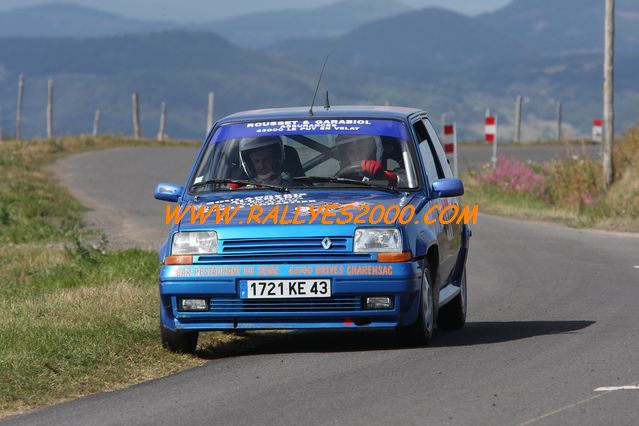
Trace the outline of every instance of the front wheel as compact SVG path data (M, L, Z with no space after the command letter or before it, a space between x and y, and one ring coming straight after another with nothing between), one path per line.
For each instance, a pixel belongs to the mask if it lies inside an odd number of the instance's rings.
M434 311L433 283L430 271L428 267L423 267L423 273L422 286L420 294L420 299L418 317L414 324L409 326L398 328L399 336L403 343L410 346L421 346L429 344L434 332Z
M449 330L460 329L464 327L466 321L467 307L467 294L466 271L464 266L460 283L460 293L451 301L444 306L440 308L437 323L438 327L444 330Z
M198 339L198 332L175 332L168 329L161 325L160 324L161 332L161 340L163 347L164 347L172 352L193 354L196 348Z

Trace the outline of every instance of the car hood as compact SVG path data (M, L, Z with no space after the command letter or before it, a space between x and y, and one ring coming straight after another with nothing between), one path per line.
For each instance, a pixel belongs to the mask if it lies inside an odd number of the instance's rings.
M292 235L297 236L352 234L353 228L367 224L321 224L321 214L314 222L309 224L309 208L317 209L323 205L335 205L336 212L342 206L353 205L352 213L356 215L360 206L367 205L371 208L380 205L386 208L396 204L400 209L419 198L412 193L394 193L371 190L316 190L312 191L293 191L287 194L257 191L234 193L218 193L202 198L196 203L189 203L186 207L195 209L215 209L203 223L198 220L191 224L191 212L187 213L180 222L180 230L216 229L220 238L240 238L250 235L257 237L262 236ZM277 209L278 222L293 221L297 210L297 220L304 220L305 224L273 224L272 219L260 224L246 224L251 208L254 204L264 209L261 218L265 218L269 211ZM216 223L216 204L221 211L227 208L237 211L232 219L224 223ZM336 216L327 218L335 223Z

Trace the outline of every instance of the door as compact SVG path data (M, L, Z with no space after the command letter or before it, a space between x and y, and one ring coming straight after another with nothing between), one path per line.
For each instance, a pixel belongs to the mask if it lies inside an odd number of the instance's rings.
M447 283L452 279L451 275L453 274L455 266L462 244L462 224L457 224L456 220L451 223L444 226L446 235L448 242L447 246L448 250L446 261L446 265L442 265L446 270L446 275L442 274ZM438 178L455 178L450 168L447 157L436 132L432 125L428 119L423 119L424 124L428 134L429 143L432 148L432 154L438 170ZM447 218L451 218L455 210L457 211L461 208L459 198L457 197L440 198L442 206L454 205L457 209L450 209L446 215Z
M413 123L413 129L419 141L418 148L425 170L426 184L431 188L433 182L445 176L438 159L436 153L431 144L425 121L420 119ZM427 219L436 221L431 225L425 225L434 228L437 237L439 252L438 279L438 291L445 283L450 273L449 258L451 250L450 245L449 227L443 225L439 220L439 211L435 210ZM423 209L417 213L421 218L434 206L442 203L443 199L430 199Z

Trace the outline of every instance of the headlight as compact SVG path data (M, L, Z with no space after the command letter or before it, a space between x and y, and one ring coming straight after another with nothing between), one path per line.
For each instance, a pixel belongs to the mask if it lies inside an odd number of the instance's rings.
M398 228L360 228L355 230L354 243L354 252L362 252L367 253L371 252L386 253L402 253L402 239L401 234Z
M188 255L211 254L216 254L217 252L218 240L216 231L205 231L203 232L179 232L173 235L172 249L171 254L174 255Z

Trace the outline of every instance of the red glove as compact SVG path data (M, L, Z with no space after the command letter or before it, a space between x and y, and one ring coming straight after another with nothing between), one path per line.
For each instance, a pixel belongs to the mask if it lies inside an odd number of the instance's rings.
M362 160L361 165L363 172L367 177L374 178L381 178L385 177L388 181L389 185L393 187L397 186L398 178L396 174L392 172L388 171L383 171L382 165L380 162L373 160Z
M383 173L387 179L390 187L397 187L398 183L398 177L394 172L388 171L384 171Z
M380 162L373 160L362 160L361 165L364 174L371 178L376 177L382 170L382 165Z

